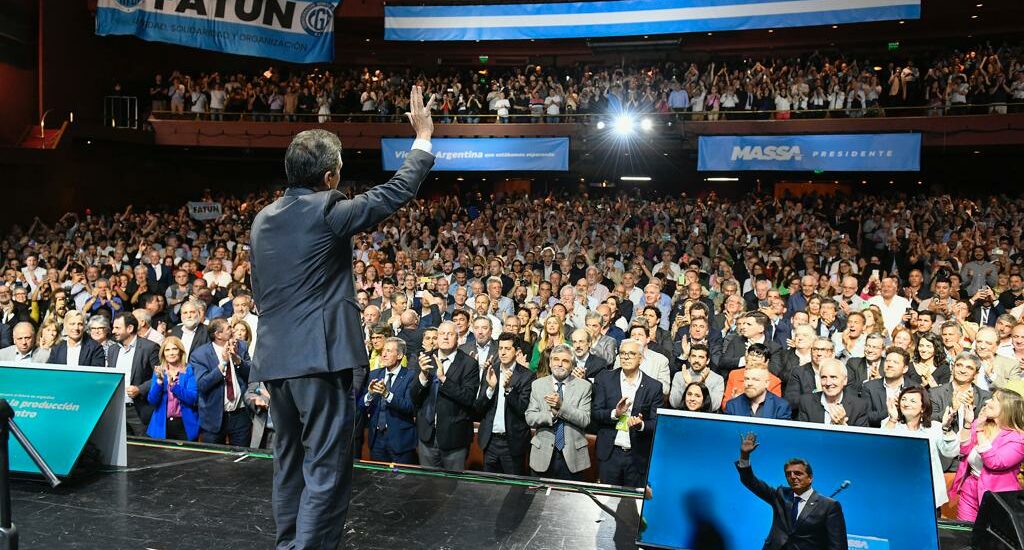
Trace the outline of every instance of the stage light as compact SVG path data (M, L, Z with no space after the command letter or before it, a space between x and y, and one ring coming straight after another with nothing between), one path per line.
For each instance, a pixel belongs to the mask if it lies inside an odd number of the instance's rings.
M603 120L598 122L596 126L598 130L604 130L606 126L606 124Z
M634 120L629 115L619 115L614 122L614 129L617 134L624 135L631 134L634 130Z
M652 120L648 118L644 118L641 122L640 125L641 129L645 131L651 131L653 128L653 124Z
M740 180L736 177L709 177L704 180L710 182L735 182Z
M653 178L647 176L620 176L620 180L625 181L648 182Z

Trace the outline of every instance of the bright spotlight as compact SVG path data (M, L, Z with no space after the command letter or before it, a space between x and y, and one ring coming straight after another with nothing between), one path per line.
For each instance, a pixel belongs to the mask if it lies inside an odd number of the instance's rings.
M645 118L641 121L640 126L643 131L651 131L653 128L653 124L652 120L648 118Z
M598 122L596 126L598 130L604 130L606 126L605 122L603 120Z
M614 129L617 134L624 135L631 134L634 130L634 122L633 118L627 115L621 115L614 120Z

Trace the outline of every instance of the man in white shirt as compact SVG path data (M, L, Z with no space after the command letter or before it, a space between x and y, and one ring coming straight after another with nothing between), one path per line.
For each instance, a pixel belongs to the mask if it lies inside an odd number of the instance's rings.
M138 336L154 343L158 345L162 344L165 336L151 326L152 318L150 313L144 309L140 308L133 310L132 314L138 322L139 327L138 332Z
M211 290L216 291L218 289L226 289L228 285L232 282L232 278L230 274L222 269L223 265L220 259L216 258L211 258L203 275L203 278L207 283Z
M46 269L38 265L38 256L31 254L25 258L25 267L22 268L21 271L29 285L31 292L35 292L37 288L45 282L47 271Z
M631 326L627 336L643 345L641 356L640 370L662 384L665 399L667 402L667 394L671 387L671 372L667 358L662 354L648 348L648 327L641 322ZM621 358L616 358L615 368L621 368Z
M892 277L886 277L880 280L880 294L872 297L868 300L868 304L878 306L882 314L885 326L884 331L886 336L890 336L893 330L901 325L905 319L909 319L910 301L903 297L897 295L897 280Z

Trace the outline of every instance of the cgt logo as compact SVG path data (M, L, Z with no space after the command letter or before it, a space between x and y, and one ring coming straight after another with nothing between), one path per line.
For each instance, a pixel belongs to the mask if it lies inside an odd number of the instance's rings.
M732 150L731 161L741 160L746 161L756 160L771 161L781 161L802 160L802 154L799 146L784 146L768 146L764 147L758 146L734 146Z

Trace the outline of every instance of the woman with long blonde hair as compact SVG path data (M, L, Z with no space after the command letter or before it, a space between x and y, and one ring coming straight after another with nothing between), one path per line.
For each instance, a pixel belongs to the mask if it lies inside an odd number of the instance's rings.
M155 367L147 399L155 408L146 433L152 438L196 441L199 435L198 396L196 380L193 369L187 362L187 351L181 339L169 335L161 344L159 352L159 364Z
M996 389L975 418L972 407L964 407L964 422L960 434L960 463L950 491L959 497L957 516L960 520L975 521L982 498L986 492L1016 491L1021 488L1017 477L1024 459L1024 380L1013 380Z
M537 373L538 378L549 375L548 364L548 352L555 345L564 343L568 343L565 338L563 330L564 328L562 320L556 315L551 314L544 320L542 333L534 346L530 362L529 368Z

